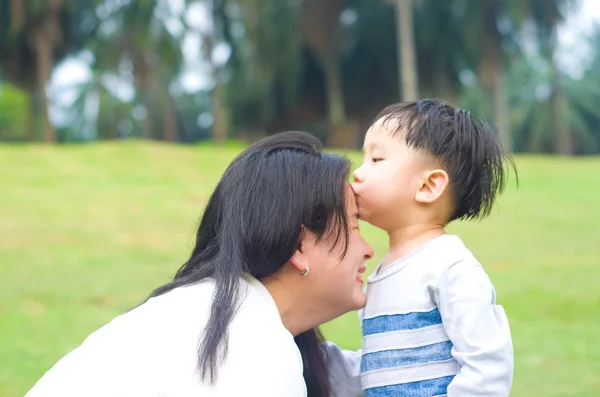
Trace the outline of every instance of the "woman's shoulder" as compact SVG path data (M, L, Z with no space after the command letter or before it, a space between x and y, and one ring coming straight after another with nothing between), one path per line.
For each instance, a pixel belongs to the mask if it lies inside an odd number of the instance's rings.
M262 389L268 396L281 395L306 395L303 374L303 364L301 355L294 340L293 335L284 327L277 307L266 290L258 280L246 278L243 283L245 292L243 300L230 325L228 332L228 341L227 358L219 373L219 384L223 387L232 388L231 395L244 393L233 393L235 387L243 387L247 391ZM265 390L265 383L269 383L269 388Z
M193 334L195 342L209 320L215 286L213 278L204 281L175 289L163 295L152 298L142 305L127 314L131 317L121 321L143 324L144 328L159 331L165 328ZM231 344L238 340L245 341L270 341L272 345L276 343L282 346L297 349L293 337L283 325L277 306L266 288L256 279L245 274L239 281L239 304L230 324L228 332Z

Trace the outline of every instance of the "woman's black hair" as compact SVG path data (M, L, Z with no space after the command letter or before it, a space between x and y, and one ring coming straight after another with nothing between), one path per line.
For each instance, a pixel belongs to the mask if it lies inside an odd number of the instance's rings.
M217 371L227 354L228 327L241 301L240 280L245 272L258 279L274 275L288 262L301 242L305 231L313 232L318 238L333 238L334 245L343 244L345 254L348 242L348 224L346 210L346 189L351 163L342 156L323 152L320 141L306 132L285 132L265 138L245 150L229 165L208 202L197 232L196 243L190 258L177 272L173 281L154 290L149 298L163 294L176 288L196 283L207 278L213 278L215 285L210 317L198 346L198 367L201 378L213 384L217 378ZM329 380L326 354L321 347L322 336L316 327L294 337L304 362L304 376L309 396L326 397L329 393Z

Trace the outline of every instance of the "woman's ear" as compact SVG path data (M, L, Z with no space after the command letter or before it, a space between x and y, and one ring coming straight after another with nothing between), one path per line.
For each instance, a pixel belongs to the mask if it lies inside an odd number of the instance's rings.
M308 259L303 251L303 246L304 242L302 241L298 243L297 248L294 253L290 259L290 263L301 273L305 271L308 266Z
M449 177L446 171L439 169L434 169L426 172L421 186L417 192L415 198L417 202L425 204L433 203L441 197L447 188L449 181Z

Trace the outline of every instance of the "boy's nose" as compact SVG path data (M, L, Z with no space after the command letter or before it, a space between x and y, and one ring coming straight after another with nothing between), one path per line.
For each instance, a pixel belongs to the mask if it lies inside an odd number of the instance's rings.
M363 166L361 166L354 171L353 175L353 179L355 183L362 183L364 180L364 175Z
M365 259L366 260L370 259L373 257L374 253L374 251L371 245L365 241L366 246Z

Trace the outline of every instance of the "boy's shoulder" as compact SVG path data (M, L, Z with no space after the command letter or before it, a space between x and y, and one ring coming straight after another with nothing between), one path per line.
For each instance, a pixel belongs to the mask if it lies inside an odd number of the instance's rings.
M458 263L465 262L470 262L477 266L481 266L470 250L466 246L460 237L456 235L444 235L432 241L425 246L422 254L418 259L423 262L423 266L436 273L443 273Z
M369 277L367 288L367 304L362 314L363 319L374 318L381 315L430 311L436 308L438 300L437 293L441 282L453 267L462 273L481 266L459 237L454 235L443 235L431 241L405 258L388 266L378 273L376 272Z
M369 278L369 283L377 283L384 280L396 283L400 280L415 282L415 278L419 279L422 286L425 279L430 282L439 277L456 264L466 262L481 266L470 250L465 245L460 237L456 235L445 234L430 241L408 255L394 262L380 270L379 265L376 270Z

